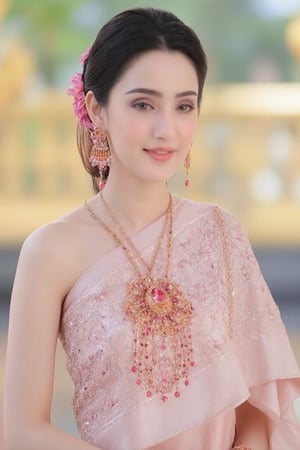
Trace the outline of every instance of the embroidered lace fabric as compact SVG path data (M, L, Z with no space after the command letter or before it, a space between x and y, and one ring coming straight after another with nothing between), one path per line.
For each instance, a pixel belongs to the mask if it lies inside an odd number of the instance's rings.
M292 404L300 392L299 374L279 312L264 281L246 236L240 224L231 214L222 210L229 254L229 259L224 254L224 233L216 219L216 206L181 200L175 210L173 255L171 267L171 278L177 282L192 301L194 309L192 330L195 366L191 369L190 386L182 386L180 398L172 397L164 404L159 397L147 398L135 383L135 378L131 371L131 352L132 330L124 315L123 305L127 282L136 276L120 247L115 249L84 272L76 282L65 300L61 324L60 337L67 356L67 368L74 383L73 410L82 438L105 450L217 450L230 450L235 430L235 407L247 400L260 409L270 418L271 450L294 450L300 447L300 435ZM146 258L151 254L164 220L162 218L135 236L134 243ZM163 272L166 249L162 248L153 274L159 276ZM228 291L228 272L232 277L233 296ZM233 300L233 312L231 318L229 305Z

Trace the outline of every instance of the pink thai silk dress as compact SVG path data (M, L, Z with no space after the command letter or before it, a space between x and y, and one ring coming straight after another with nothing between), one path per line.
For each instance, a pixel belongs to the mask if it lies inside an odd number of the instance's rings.
M292 402L300 395L299 372L278 310L262 276L243 228L234 216L214 205L180 199L174 209L174 234L170 278L178 283L193 305L191 329L194 364L190 369L188 385L181 384L179 397L169 392L167 401L162 401L160 395L147 396L137 383L137 379L132 370L132 356L133 334L132 325L124 313L127 282L137 277L123 249L117 247L86 270L74 284L64 302L61 322L60 337L67 356L67 368L74 383L73 408L81 438L104 450L230 450L235 434L235 408L246 400L267 415L269 422L271 450L300 450L300 434ZM149 261L165 220L163 216L133 237L134 243L145 259ZM154 276L162 277L167 249L162 245L154 270Z

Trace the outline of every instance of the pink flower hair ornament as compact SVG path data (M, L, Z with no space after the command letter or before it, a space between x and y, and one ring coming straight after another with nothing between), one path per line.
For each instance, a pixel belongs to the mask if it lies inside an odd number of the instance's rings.
M73 96L73 111L75 116L78 120L78 123L84 127L88 130L93 130L93 124L88 114L85 103L85 99L84 88L82 78L82 73L75 73L71 80L71 85L67 90L67 94ZM88 58L90 51L90 47L81 55L80 60L81 64L84 65Z

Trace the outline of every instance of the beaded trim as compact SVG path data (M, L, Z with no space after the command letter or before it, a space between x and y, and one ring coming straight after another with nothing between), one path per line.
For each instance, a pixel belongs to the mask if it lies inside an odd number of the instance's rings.
M237 445L239 446L235 446L231 449L234 450L251 450L250 448L244 445Z

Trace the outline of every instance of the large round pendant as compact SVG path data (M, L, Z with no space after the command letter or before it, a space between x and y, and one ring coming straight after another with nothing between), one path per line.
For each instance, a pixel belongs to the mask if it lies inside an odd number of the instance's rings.
M193 307L190 300L186 299L178 285L174 282L165 278L156 279L151 277L141 277L136 280L128 283L127 301L125 303L125 312L133 327L134 338L132 356L133 361L131 371L136 375L136 382L146 393L148 397L158 393L165 402L168 398L167 394L173 392L176 397L180 396L180 384L188 385L190 369L194 366L192 345L191 326Z

